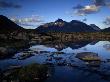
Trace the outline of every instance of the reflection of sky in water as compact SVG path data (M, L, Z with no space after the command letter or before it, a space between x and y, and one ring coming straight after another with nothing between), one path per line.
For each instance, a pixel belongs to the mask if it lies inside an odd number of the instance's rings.
M104 47L104 45L109 44L110 44L110 42L108 41L101 41L95 44L96 45L91 45L89 44L86 46L79 49L79 50L82 49L86 48L87 49L83 51L86 51L98 53L101 58L104 59L110 59L110 51Z
M61 50L62 52L67 53L74 53L74 50L72 48L68 47L68 48Z
M38 51L45 51L56 52L57 50L57 49L44 46L45 45L38 45L30 47L31 50Z
M104 47L104 45L109 44L110 44L110 42L108 41L99 41L101 42L97 42L96 44L89 44L81 48L77 49L72 49L72 48L68 46L69 47L62 49L64 50L60 50L66 53L71 53L69 54L73 55L73 53L86 52L93 52L98 53L101 58L104 59L110 59L110 50L108 50L108 45L106 49L106 47ZM21 65L25 65L36 62L39 63L43 63L47 57L46 55L36 55L34 56L33 56L24 60L10 59L8 59L0 60L0 68L5 68L10 66L11 65L15 65L16 64ZM37 50L40 51L48 51L53 52L57 51L57 49L49 47L42 45L37 45L30 48L31 49L37 51ZM67 56L65 55L64 55L65 57Z
M82 70L75 69L67 67L55 67L55 71L54 75L50 78L49 78L44 82L108 82L110 81L106 81L102 79L101 78L101 77L94 73L86 72Z
M69 47L65 49L61 50L68 53L71 52L69 53L74 53L87 52L91 52L98 53L99 56L103 59L110 59L110 52L109 48L110 50L110 46L106 46L108 47L104 46L107 45L105 44L110 45L110 42L108 41L100 41L98 42L94 45L89 44L83 47L77 49L73 49Z
M100 72L99 74L97 73L86 70L83 70L79 69L72 67L74 68L67 66L55 66L53 70L54 70L54 74L44 82L99 82L97 81L102 82L110 82L110 81L102 79L101 77L104 77L100 75ZM62 59L67 59L67 62L70 62L77 65L78 66L85 66L84 62L83 62L80 60L76 58L75 59L75 54L72 53L88 52L93 52L98 53L101 58L104 59L110 59L110 52L109 48L110 42L108 41L100 41L100 42L87 44L87 45L77 49L73 49L73 46L76 46L74 45L69 46L65 47L61 46L63 49L62 48L61 52L65 52L67 54L58 55L58 56L56 55L53 57L59 57L57 56L61 57L60 56L64 58ZM48 58L46 53L44 53L42 54L33 56L29 58L23 60L13 59L8 59L0 60L0 69L1 67L3 71L6 67L7 68L12 65L22 65L24 66L28 64L35 63L41 63L46 62L44 61ZM57 48L51 46L51 47L44 45L35 45L37 46L33 46L29 49L37 51L47 51L54 52L58 51ZM99 70L103 70L104 67L104 70L106 66L107 72L110 70L110 63L102 63L100 66ZM18 53L14 56L18 57L20 53ZM71 60L72 59L76 62L71 62ZM54 62L53 60L52 62Z

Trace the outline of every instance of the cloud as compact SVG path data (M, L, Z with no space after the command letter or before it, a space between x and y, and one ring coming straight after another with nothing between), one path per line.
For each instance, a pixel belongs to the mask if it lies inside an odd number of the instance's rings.
M94 4L97 6L106 6L110 7L110 0L94 0Z
M22 6L11 2L1 1L0 2L0 8L21 8Z
M99 12L102 7L105 6L110 7L110 0L92 0L93 2L93 4L83 6L79 4L74 7L73 8L74 12L73 10L74 14L81 16L88 15L89 14L93 14Z
M104 19L106 20L102 22L106 25L110 25L110 16L109 16Z
M106 6L106 0L94 0L94 4L97 6Z
M44 24L44 20L41 19L44 17L36 15L31 15L33 16L22 18L11 18L12 21L22 26L26 26L24 27L29 26L36 27L42 24L43 22Z
M100 6L93 5L81 6L80 5L75 7L74 8L74 13L77 15L83 16L89 14L91 14L99 12L100 8Z
M11 18L11 20L17 23L34 23L32 22L36 23L35 22L39 23L37 22L42 22L44 21L40 19L43 17L36 15L32 15L31 17L27 17L19 19L17 18Z

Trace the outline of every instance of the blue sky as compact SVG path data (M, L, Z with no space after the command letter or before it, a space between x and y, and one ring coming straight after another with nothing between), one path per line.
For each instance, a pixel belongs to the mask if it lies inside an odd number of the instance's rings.
M8 17L13 20L13 21L26 28L35 28L40 25L48 22L52 22L60 18L68 22L72 20L78 20L82 21L84 19L86 19L87 20L82 22L84 22L88 24L95 24L101 28L106 28L110 26L110 2L109 2L110 0L0 0L0 14Z

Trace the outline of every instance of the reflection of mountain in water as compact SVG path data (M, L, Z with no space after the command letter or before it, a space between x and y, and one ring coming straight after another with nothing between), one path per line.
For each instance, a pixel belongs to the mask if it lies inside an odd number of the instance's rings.
M100 41L94 41L90 43L90 45L94 45Z
M70 42L66 43L58 42L60 43L55 43L43 44L46 46L50 47L55 48L60 51L64 49L69 47L73 49L77 49L85 46L90 43L92 42L89 41L80 41L72 43Z

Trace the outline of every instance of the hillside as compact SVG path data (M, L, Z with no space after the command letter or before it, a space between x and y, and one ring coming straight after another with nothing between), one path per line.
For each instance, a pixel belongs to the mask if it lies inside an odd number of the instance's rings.
M6 32L10 32L11 30L11 32L17 30L23 30L25 28L20 27L20 26L13 22L9 19L6 17L2 15L0 15L0 34L2 31L2 33Z

